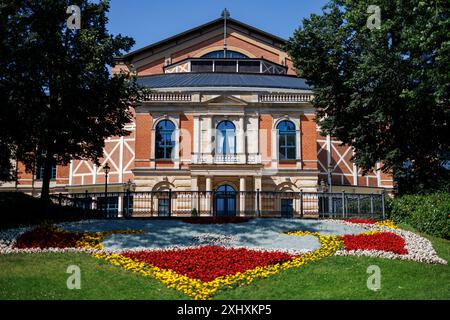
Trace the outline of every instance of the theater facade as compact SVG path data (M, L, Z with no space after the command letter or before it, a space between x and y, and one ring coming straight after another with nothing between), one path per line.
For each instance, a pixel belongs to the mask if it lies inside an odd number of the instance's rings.
M365 176L352 161L353 150L331 137L322 135L315 121L315 111L311 103L315 91L302 79L297 77L292 61L284 49L286 40L229 17L222 17L118 58L113 71L129 70L137 75L139 83L151 90L142 102L133 108L134 121L126 126L131 135L120 137L111 137L105 141L104 156L98 166L88 161L73 160L69 166L55 166L50 187L53 193L76 194L105 191L105 167L108 163L108 192L123 192L132 188L136 192L162 192L170 190L176 192L220 192L220 202L213 202L205 196L196 200L188 199L182 205L189 211L196 208L208 211L219 207L231 215L246 211L260 204L252 192L313 192L322 191L364 193L379 193L392 187L392 177L376 169ZM38 166L33 174L24 172L19 163L20 180L13 184L4 184L1 188L19 190L38 195L42 176ZM291 210L297 204L280 199L265 205L275 205L281 210ZM152 200L152 210L163 211L168 202ZM120 209L123 199L119 194L112 204ZM139 213L138 206L135 199L134 212Z

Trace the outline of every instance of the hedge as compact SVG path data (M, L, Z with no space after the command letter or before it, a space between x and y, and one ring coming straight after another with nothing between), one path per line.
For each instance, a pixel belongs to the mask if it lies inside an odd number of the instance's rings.
M432 193L434 194L420 195L406 195L393 199L389 204L390 217L397 223L406 223L420 231L431 235L447 239L450 239L450 193Z
M41 200L20 192L0 192L0 229L4 229L6 228L39 223L46 220L61 221L67 221L78 220L83 217L83 213L80 209L60 206L53 204L49 205L47 214L45 214L44 206Z

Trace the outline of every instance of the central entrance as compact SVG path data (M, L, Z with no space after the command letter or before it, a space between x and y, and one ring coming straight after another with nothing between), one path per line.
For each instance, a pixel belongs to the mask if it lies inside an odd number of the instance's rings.
M216 216L236 216L236 192L232 186L228 185L221 185L216 189L214 197L214 212Z

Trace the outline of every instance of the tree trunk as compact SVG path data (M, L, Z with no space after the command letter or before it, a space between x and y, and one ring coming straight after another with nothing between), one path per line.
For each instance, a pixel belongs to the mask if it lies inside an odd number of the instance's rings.
M50 205L49 191L51 175L52 166L54 162L54 160L52 152L47 151L43 162L43 175L42 179L41 198L42 204L43 202L45 216L49 216L49 203Z

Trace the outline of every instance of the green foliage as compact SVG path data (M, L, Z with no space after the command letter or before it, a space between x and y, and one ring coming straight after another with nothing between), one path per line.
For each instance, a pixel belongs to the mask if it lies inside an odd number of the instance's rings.
M397 223L406 223L412 226L422 232L447 239L450 239L450 193L433 193L435 194L421 195L406 195L393 199L390 205L390 217Z
M331 0L320 15L312 15L303 21L300 27L289 40L287 48L299 76L306 78L314 88L315 96L313 103L317 110L317 119L324 133L336 137L344 143L355 148L354 162L367 173L380 161L383 165L382 170L393 172L401 193L411 193L419 190L434 189L440 183L450 179L440 165L450 149L450 134L449 130L450 114L449 102L450 94L450 8L448 0L413 0L409 1L393 0ZM368 29L367 21L371 14L367 12L369 5L378 5L381 11L380 29ZM407 160L413 165L408 173L404 164Z
M193 217L197 217L198 215L197 209L195 208L194 207L191 211L191 216Z
M130 50L134 42L133 38L109 34L106 28L109 1L94 2L86 0L0 0L0 116L0 145L15 146L7 157L12 155L25 164L30 172L38 161L44 164L42 196L47 195L52 163L67 165L72 159L91 160L98 163L98 158L103 156L104 141L107 137L128 135L123 125L132 120L130 108L140 97L139 89L134 78L128 73L122 73L112 76L110 70L115 64L114 57ZM68 5L78 5L81 10L81 30L68 30L66 22L69 16L66 12Z
M51 223L67 221L72 221L91 217L88 215L84 215L82 209L62 206L51 204L46 209L42 200L20 192L0 192L0 230L14 227L22 225L30 225L42 223ZM45 209L49 210L45 215Z

